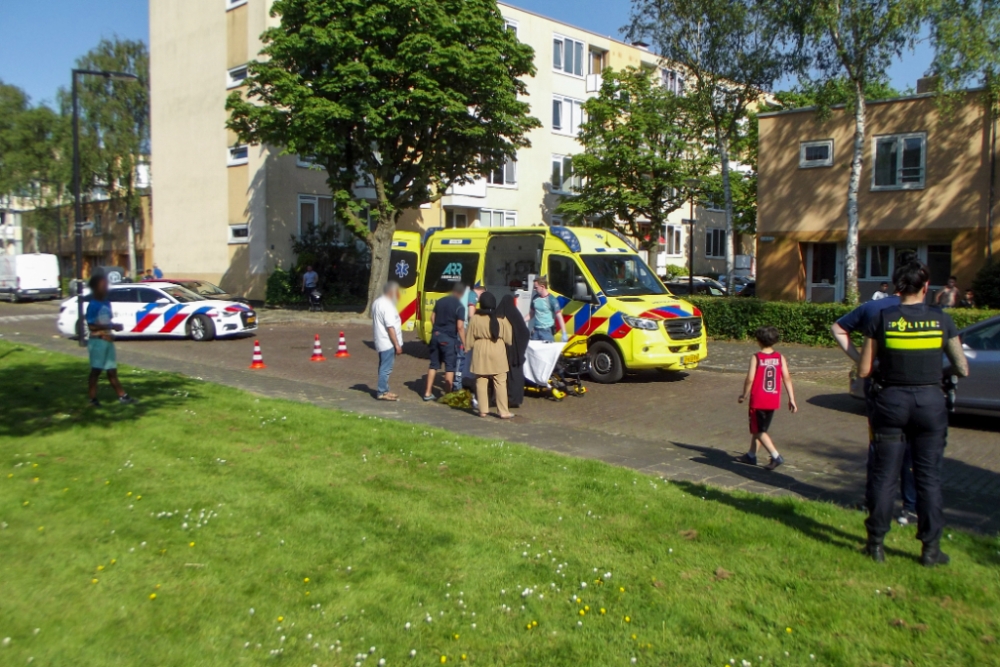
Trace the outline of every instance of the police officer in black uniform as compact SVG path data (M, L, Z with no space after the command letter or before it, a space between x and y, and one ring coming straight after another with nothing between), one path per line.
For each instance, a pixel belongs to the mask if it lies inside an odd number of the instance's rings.
M906 446L910 444L917 491L918 538L923 544L921 563L929 567L949 563L949 557L939 549L943 527L943 513L940 476L948 426L948 413L942 385L943 375L942 351L948 355L956 375L967 377L968 367L955 324L940 308L925 305L930 273L921 262L911 262L895 271L894 280L901 304L882 311L867 325L859 372L862 377L871 377L874 360L879 360L872 387L874 394L872 420L874 459L870 469L866 553L878 563L884 560L883 540L891 525L892 512Z

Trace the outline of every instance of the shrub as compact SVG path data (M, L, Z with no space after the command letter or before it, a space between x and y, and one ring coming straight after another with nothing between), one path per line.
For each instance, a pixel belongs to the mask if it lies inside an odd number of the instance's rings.
M993 261L982 267L973 283L974 298L977 306L996 309L1000 308L1000 261Z
M290 272L277 267L268 277L266 287L266 304L271 305L292 305L305 303L306 297L297 287L299 279L296 271Z
M684 266L672 264L665 265L665 278L669 281L681 276L688 276L688 268Z
M753 338L754 331L761 326L776 326L781 333L783 342L827 346L835 345L830 332L830 325L853 308L843 304L820 304L805 302L792 302L764 301L754 298L693 297L684 299L701 309L708 336L717 339L747 340ZM952 309L948 311L960 329L1000 313L996 311L974 309Z

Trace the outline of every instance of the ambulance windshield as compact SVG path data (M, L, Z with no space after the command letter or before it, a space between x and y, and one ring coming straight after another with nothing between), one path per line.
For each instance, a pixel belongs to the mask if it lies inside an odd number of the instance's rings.
M669 294L641 258L635 255L608 253L591 255L583 255L582 259L598 283L602 291L609 297L661 295Z

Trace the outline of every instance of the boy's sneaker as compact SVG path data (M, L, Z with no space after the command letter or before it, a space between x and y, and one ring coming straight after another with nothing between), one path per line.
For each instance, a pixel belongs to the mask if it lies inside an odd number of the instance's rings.
M97 399L90 399L89 402L89 406L94 408L98 408L101 407L101 402Z
M772 458L769 464L765 466L766 470L772 471L784 463L784 458L780 455L775 458Z
M127 394L126 394L118 398L120 405L132 405L137 403L136 399L133 398Z
M915 512L908 510L903 510L897 520L900 526L906 526L912 524L916 524L918 519L917 515Z
M757 460L756 456L753 456L748 453L744 453L744 454L737 458L736 461L742 463L755 466L757 465Z

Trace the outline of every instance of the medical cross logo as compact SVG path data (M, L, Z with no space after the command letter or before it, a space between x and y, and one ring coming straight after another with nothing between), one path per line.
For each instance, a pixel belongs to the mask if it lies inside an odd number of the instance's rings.
M408 263L404 260L400 260L395 267L395 275L400 279L405 278L409 273L409 267Z

